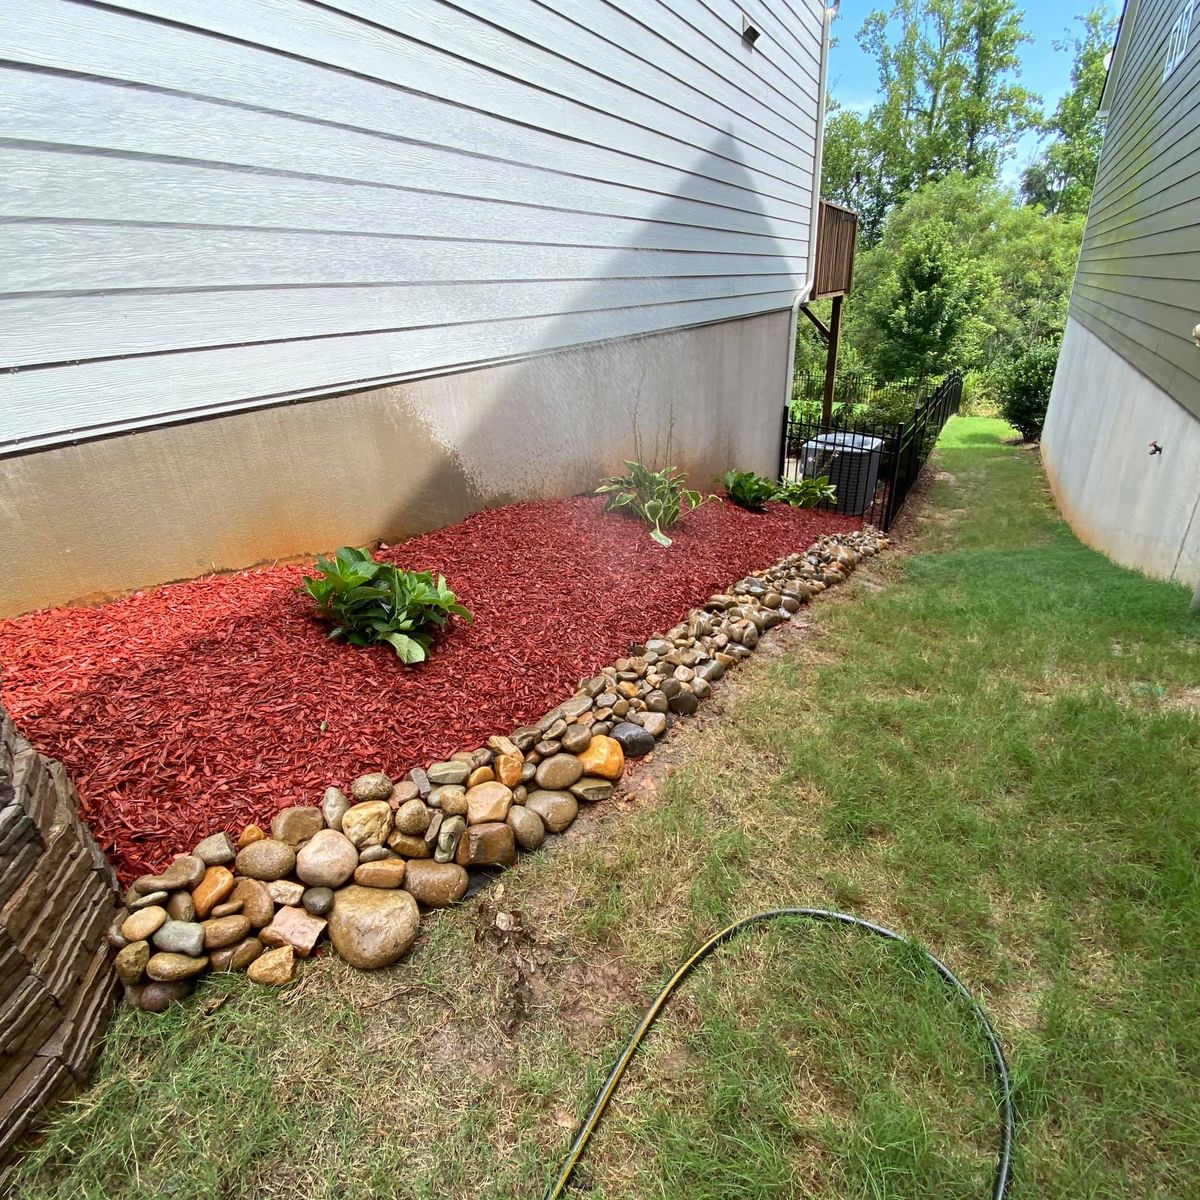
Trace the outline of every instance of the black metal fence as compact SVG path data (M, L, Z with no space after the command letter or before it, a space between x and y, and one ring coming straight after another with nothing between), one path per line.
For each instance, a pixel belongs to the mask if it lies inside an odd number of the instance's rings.
M864 371L839 371L836 378L834 424L840 427L849 420L857 407L865 405L873 408L901 406L907 411L912 409L936 387L939 381L916 376L885 382ZM793 386L793 406L805 414L809 408L819 410L824 394L825 374L823 369L795 374Z
M784 413L781 478L794 480L827 476L836 490L836 500L818 506L862 518L865 522L887 531L899 513L949 416L958 412L962 390L962 375L955 370L930 390L915 381L905 381L914 386L912 414L900 422L884 422L853 410L839 387L839 409L831 426L788 409Z

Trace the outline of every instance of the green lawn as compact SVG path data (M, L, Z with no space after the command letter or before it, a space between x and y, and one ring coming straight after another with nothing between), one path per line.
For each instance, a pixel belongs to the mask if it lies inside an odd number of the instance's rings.
M397 969L366 976L327 959L282 994L218 979L165 1017L122 1014L94 1085L56 1120L12 1186L16 1197L537 1197L555 1171L575 1124L646 1001L689 949L724 923L767 906L839 906L919 938L981 996L1004 1037L1019 1092L1015 1197L1179 1197L1200 1195L1200 629L1183 588L1143 579L1082 546L1055 515L1033 452L1004 445L1001 421L959 417L947 427L926 509L904 553L870 563L847 588L809 612L810 630L776 639L716 693L723 716L688 728L633 786L626 808L580 824L554 853L532 857L483 898L431 920L414 954ZM997 1125L983 1049L967 1016L913 954L847 931L775 926L720 951L684 987L629 1075L578 1174L575 1195L603 1198L976 1198L988 1195ZM516 914L516 930L496 928L497 911Z

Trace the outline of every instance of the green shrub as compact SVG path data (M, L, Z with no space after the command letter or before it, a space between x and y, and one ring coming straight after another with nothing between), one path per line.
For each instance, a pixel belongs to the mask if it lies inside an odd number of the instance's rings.
M673 542L663 531L677 523L684 509L693 510L706 501L699 492L684 487L686 476L675 467L653 470L636 461L626 461L627 474L604 479L596 489L596 494L606 495L605 512L627 508L652 526L651 538L666 548Z
M315 563L319 576L305 577L301 589L315 600L319 617L333 626L327 635L360 647L387 642L405 664L424 662L436 633L454 614L470 621L471 615L447 586L443 576L433 577L429 572L412 572L374 561L366 550L342 546L331 561L320 555Z
M794 507L813 508L823 501L834 503L836 499L836 490L830 483L828 475L819 477L781 481L776 490L776 498L784 501Z
M960 415L969 416L995 417L999 415L1003 394L1005 365L999 364L990 367L973 369L964 374L962 398L960 404Z
M753 512L762 512L767 501L776 498L777 485L767 478L750 471L729 470L721 479L728 498L737 505Z
M1058 341L1043 341L1031 347L1012 361L1005 374L1001 407L1001 414L1007 422L1015 427L1027 441L1039 441L1044 423L1058 358Z

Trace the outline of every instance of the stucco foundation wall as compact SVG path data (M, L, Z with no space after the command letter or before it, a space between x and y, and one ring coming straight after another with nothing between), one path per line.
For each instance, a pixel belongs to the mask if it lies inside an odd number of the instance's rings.
M1059 507L1075 531L1084 541L1125 565L1193 587L1200 581L1200 421L1078 322L1068 318L1041 445L1042 457ZM1164 453L1149 455L1149 442L1158 441Z
M783 310L744 319L595 344L532 358L385 387L39 451L0 460L0 524L4 532L5 571L0 579L0 616L350 544L398 538L445 525L490 504L584 492L633 454L635 425L647 460L673 435L672 462L687 470L693 487L710 489L717 476L733 466L772 474L776 470L788 364L791 312Z

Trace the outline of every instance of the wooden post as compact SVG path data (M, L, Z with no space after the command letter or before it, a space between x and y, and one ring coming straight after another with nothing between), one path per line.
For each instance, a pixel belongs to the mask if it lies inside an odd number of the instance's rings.
M827 355L822 415L822 426L829 427L832 422L832 409L835 387L842 312L843 296L838 294L832 298L832 307L827 344Z

